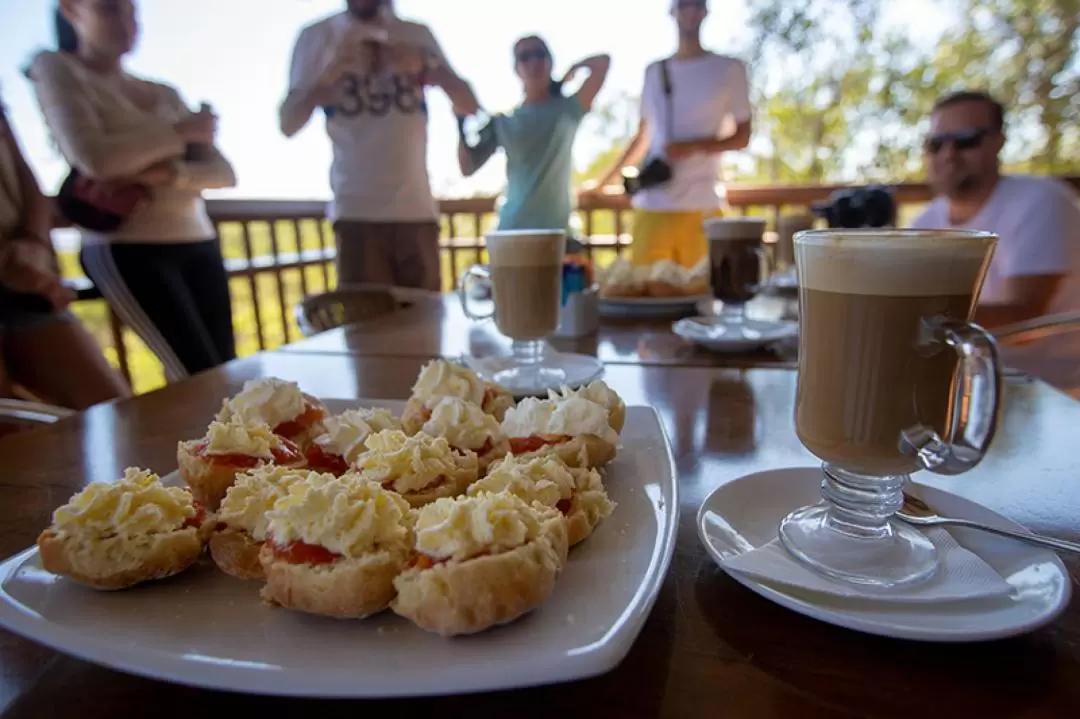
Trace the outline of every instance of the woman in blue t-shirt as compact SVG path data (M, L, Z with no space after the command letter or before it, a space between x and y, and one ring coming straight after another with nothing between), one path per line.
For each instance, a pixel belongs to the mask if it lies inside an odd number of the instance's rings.
M499 211L499 230L568 229L572 207L572 147L581 120L590 109L606 78L610 64L609 55L597 55L578 62L558 82L552 78L553 58L546 43L538 36L526 36L514 44L515 71L523 83L524 101L511 112L494 116L479 132L475 141L470 142L465 131L465 118L459 118L460 135L459 158L463 174L470 176L482 167L499 147L505 151L507 160L507 185L504 202ZM562 89L580 70L589 70L589 75L575 95L565 96Z

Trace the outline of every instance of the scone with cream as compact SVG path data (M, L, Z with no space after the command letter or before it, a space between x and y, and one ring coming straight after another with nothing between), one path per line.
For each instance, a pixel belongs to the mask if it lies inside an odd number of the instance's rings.
M612 262L602 273L599 279L600 289L600 296L606 298L632 298L646 296L645 273L624 257L619 257Z
M544 400L529 397L508 411L501 428L509 439L511 453L526 458L546 454L555 454L567 465L573 467L599 467L613 460L617 451L618 435L611 425L608 410L600 404L576 395L563 398Z
M402 429L401 422L386 408L372 408L345 411L341 414L325 418L318 427L318 433L305 449L308 468L322 472L329 472L339 476L345 473L357 456L365 451L364 443L371 434L390 429L398 430Z
M395 595L394 578L409 564L411 543L408 504L398 495L374 483L358 480L353 474L324 481L303 481L295 483L268 514L268 539L259 556L267 579L261 595L268 602L299 611L340 618L363 618L386 608Z
M597 380L574 391L564 385L559 392L549 389L549 400L560 401L576 396L589 400L604 407L609 413L609 425L620 434L625 424L626 406L621 397L602 380Z
M177 459L180 473L199 502L209 510L216 510L238 474L250 469L267 464L296 468L304 466L304 459L295 443L272 432L270 426L265 424L246 424L240 416L233 416L227 421L212 422L203 440L182 441L178 444Z
M296 383L274 378L266 378L247 381L241 392L225 401L215 421L228 422L238 417L245 424L268 424L273 432L302 446L306 444L317 430L317 425L328 413L321 401L302 392Z
M413 507L420 507L443 497L454 497L462 494L479 476L479 466L476 454L469 450L455 451L445 437L434 437L422 433L410 436L401 431L387 430L369 436L365 443L366 451L357 457L352 469L364 479L372 481L399 494Z
M469 634L509 622L539 607L550 595L567 557L567 523L559 511L536 504L531 505L510 493L484 494L472 497L441 499L415 512L415 555L412 566L393 580L398 595L391 605L392 610L424 629L446 636Z
M239 579L262 580L266 577L259 558L261 548L267 537L269 519L266 514L274 508L277 501L288 494L290 487L298 481L315 482L333 480L332 474L320 474L302 469L266 465L240 474L230 488L215 515L213 530L209 540L209 550L214 561L221 570Z
M43 569L97 589L116 590L171 576L185 570L197 560L204 548L203 510L186 489L163 486L158 476L146 470L128 468L122 479L111 483L98 482L90 484L54 512L52 523L37 539Z
M657 262L651 266L648 279L646 283L647 293L650 297L664 298L685 296L690 283L690 274L688 270L673 261L664 259Z
M568 544L572 547L587 538L601 521L612 513L615 506L608 496L599 473L594 469L576 469L567 467L558 457L552 455L523 460L510 455L493 466L488 475L471 486L467 492L471 497L486 493L510 492L530 504L535 502L556 509L566 517L568 525Z
M416 434L428 420L435 405L445 397L454 397L468 401L480 407L501 422L507 409L514 405L513 395L501 386L486 382L469 369L442 359L436 359L422 368L403 413L402 422L407 434Z
M499 422L491 415L487 414L478 406L468 401L452 397L444 397L432 410L431 416L421 429L421 434L445 438L453 449L463 454L467 451L476 453L481 474L485 473L491 464L505 456L509 449L509 443L502 431Z
M699 260L689 272L689 283L685 289L685 293L690 296L707 295L711 294L712 290L711 283L711 265L710 260L707 256Z

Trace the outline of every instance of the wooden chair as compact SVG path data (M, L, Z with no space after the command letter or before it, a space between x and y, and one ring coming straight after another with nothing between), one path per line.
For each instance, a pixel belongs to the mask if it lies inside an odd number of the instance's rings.
M354 285L317 295L308 296L296 306L295 314L300 330L306 337L342 326L367 322L410 307L418 300L438 300L439 293L379 285Z

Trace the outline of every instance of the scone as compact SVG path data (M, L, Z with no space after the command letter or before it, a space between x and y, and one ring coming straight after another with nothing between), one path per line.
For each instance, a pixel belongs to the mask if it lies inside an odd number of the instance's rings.
M549 389L549 400L560 401L575 396L584 398L602 406L607 410L609 423L616 433L621 433L625 424L626 406L621 397L602 380L598 380L576 390L572 390L565 386L558 392Z
M689 272L689 283L684 289L685 295L692 296L708 295L712 293L711 279L711 265L708 257L704 257L694 265Z
M546 454L555 454L570 467L599 467L613 460L617 452L618 436L610 424L608 409L577 394L564 398L544 400L529 397L508 411L501 428L509 439L511 453L525 458Z
M347 410L339 415L324 418L318 426L318 433L305 449L305 454L308 468L322 472L328 472L340 476L346 472L357 456L365 451L364 443L370 434L389 429L402 430L401 422L386 408Z
M455 499L442 499L415 512L415 557L413 564L393 581L398 595L391 604L392 610L426 630L447 636L475 633L497 625L508 623L537 608L549 597L564 566L567 553L567 520L552 508L528 504L508 492Z
M294 443L272 432L267 424L248 425L238 416L234 416L228 422L212 422L205 438L201 440L182 441L178 444L177 459L180 473L190 488L197 501L210 510L216 510L238 474L250 469L267 464L296 468L304 466L304 459Z
M568 519L568 545L572 547L588 537L603 518L609 517L615 506L607 496L599 472L593 469L571 469L555 456L542 456L523 461L510 455L492 467L488 475L471 486L467 492L471 497L486 493L510 492L530 504L534 502L556 509Z
M620 257L612 262L602 273L599 281L600 287L599 293L602 298L631 298L642 297L646 295L646 287L642 272L627 259Z
M651 266L648 279L646 283L647 293L650 297L665 298L686 296L690 280L690 273L685 268L671 260L660 260Z
M514 403L513 396L506 388L484 381L469 369L438 358L422 368L403 413L402 422L407 434L416 434L430 417L432 408L444 397L455 397L466 400L481 407L486 412L501 422L506 412Z
M322 402L302 392L296 383L274 378L266 378L247 381L241 392L225 401L221 410L215 419L220 422L227 422L238 416L246 424L268 424L275 433L304 447L317 431L317 424L328 414Z
M395 594L394 579L408 564L410 556L409 506L400 496L373 483L359 480L353 474L324 481L303 481L292 484L288 492L267 515L269 539L260 552L260 561L267 577L262 596L267 602L303 612L341 618L362 618L386 609Z
M476 454L468 450L455 451L445 438L419 434L410 437L401 431L387 430L369 436L365 443L366 451L356 458L352 469L366 480L372 481L399 494L413 507L420 507L443 497L454 497L462 494L479 477L479 466Z
M43 569L97 589L116 590L174 575L188 568L198 559L204 548L203 510L186 489L163 486L158 476L146 470L128 468L121 480L111 483L93 482L54 512L52 524L37 539Z
M479 406L458 398L444 397L432 410L431 416L421 429L421 434L445 438L453 449L463 454L467 451L475 453L478 459L480 474L483 475L491 464L505 456L509 449L509 443L502 431L499 422L491 415L484 413Z
M267 514L281 498L287 495L291 486L300 481L316 482L333 480L335 475L312 472L305 470L267 465L238 475L235 482L228 490L214 518L214 525L209 541L209 550L214 561L221 570L237 578L247 580L265 580L265 574L259 559L260 550L267 537L269 519Z

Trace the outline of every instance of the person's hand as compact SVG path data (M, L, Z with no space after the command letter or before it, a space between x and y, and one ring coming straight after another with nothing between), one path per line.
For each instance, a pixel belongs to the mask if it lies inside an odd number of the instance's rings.
M694 141L676 141L668 143L665 147L665 155L669 160L676 161L682 160L695 155L700 154L699 145Z
M176 164L172 161L167 160L156 163L140 173L135 179L140 184L155 187L169 186L175 183L177 179L178 171Z
M62 282L59 278L55 278L55 280L49 284L41 294L48 300L55 310L59 311L66 308L77 299L77 293Z
M173 125L175 131L185 143L213 145L217 129L217 118L212 111L204 109Z
M63 309L75 299L75 293L64 285L58 273L55 254L47 240L27 236L10 238L10 254L7 261L9 269L6 273L5 284L15 291L42 296L49 300L55 309Z

